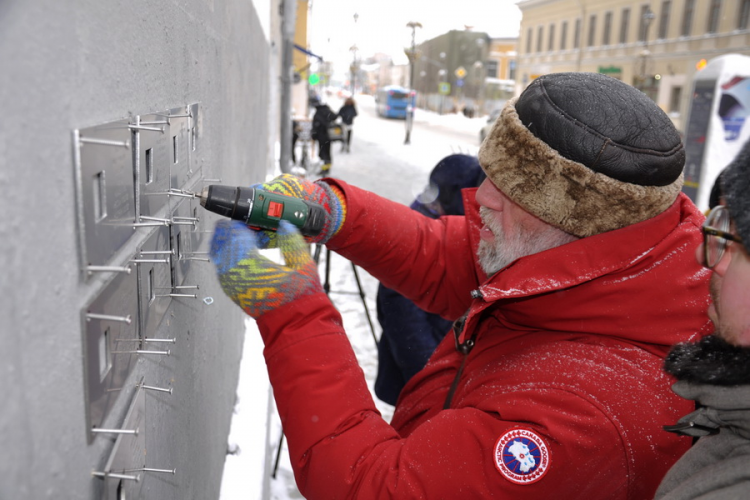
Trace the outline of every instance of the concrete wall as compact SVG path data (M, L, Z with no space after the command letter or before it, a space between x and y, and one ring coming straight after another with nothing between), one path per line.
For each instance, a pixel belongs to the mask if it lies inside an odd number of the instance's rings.
M253 3L246 0L66 0L3 0L0 4L0 188L0 213L5 216L0 228L0 375L5 383L0 410L0 499L101 499L106 483L91 472L104 469L116 436L98 434L89 441L86 411L82 309L113 279L105 272L86 279L80 262L73 149L73 130L200 102L201 135L193 160L196 178L216 177L226 184L249 184L263 180L271 163L269 125L271 51ZM176 474L141 473L133 498L168 499L209 499L218 497L243 341L243 314L222 295L211 263L191 261L184 282L199 284L198 299L173 299L154 336L175 339L170 356L134 356L134 368L101 427L121 428L137 382L173 389L173 393L145 392L145 419L141 427L146 466L176 470ZM114 259L125 260L149 234L149 228L140 228ZM201 299L214 297L210 306Z

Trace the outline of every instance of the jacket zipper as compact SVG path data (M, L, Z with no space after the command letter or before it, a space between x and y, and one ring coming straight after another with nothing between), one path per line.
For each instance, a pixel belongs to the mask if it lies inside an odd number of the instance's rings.
M471 338L466 340L462 343L458 342L464 329L467 318L471 307L464 314L454 322L452 328L454 335L455 346L457 351L463 354L463 358L460 366L455 376L445 400L443 409L449 409L467 360L468 355L475 346L476 330ZM480 291L476 290L472 292L472 298L479 298L475 295Z

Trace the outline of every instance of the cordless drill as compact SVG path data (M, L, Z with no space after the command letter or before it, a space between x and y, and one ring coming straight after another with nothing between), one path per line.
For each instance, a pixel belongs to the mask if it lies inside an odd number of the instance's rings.
M327 214L325 210L321 205L290 196L274 193L257 188L247 187L237 187L218 185L211 185L203 189L199 196L200 204L207 210L232 219L241 221L251 228L258 229L277 230L281 220L287 221L296 226L304 236L317 236L323 229Z

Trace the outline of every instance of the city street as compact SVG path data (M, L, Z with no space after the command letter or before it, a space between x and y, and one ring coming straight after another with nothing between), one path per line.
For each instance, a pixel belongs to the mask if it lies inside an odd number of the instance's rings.
M420 109L416 111L410 144L405 146L405 121L377 117L373 96L357 95L355 99L359 113L354 123L351 153L340 153L340 143L332 144L333 165L331 175L399 202L409 204L425 186L429 173L441 158L454 153L476 154L479 146L479 131L487 118L467 118L460 114L441 115ZM340 108L342 100L329 97L328 104L335 113Z

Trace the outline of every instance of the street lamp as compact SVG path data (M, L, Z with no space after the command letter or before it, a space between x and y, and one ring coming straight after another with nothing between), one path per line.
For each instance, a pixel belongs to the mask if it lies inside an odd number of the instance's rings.
M357 56L358 46L354 45L348 49L352 52L353 56L352 62L350 66L350 71L351 75L350 79L351 89L352 96L355 92L355 84L357 68Z
M643 50L639 53L640 65L640 69L638 77L638 84L637 88L642 91L646 91L647 65L650 54L648 46L649 43L648 38L650 25L655 18L655 14L651 11L650 6L646 5L642 15L642 37L644 45Z
M476 98L477 102L473 107L475 112L480 112L482 103L482 92L483 88L482 81L482 72L484 65L481 61L477 60L473 65L475 72L475 76ZM473 117L473 114L469 117Z
M445 62L446 54L445 52L440 52L439 56L441 67L438 73L439 87L443 82L447 82L447 71ZM444 111L444 105L445 95L440 88L440 107L439 114L442 115Z
M410 66L410 87L413 91L414 87L414 78L415 64L417 57L415 39L416 28L422 28L421 23L412 21L406 24L406 26L412 29L411 38L411 47L409 51L407 51L407 56L409 60Z
M355 93L356 75L357 69L357 51L358 49L355 43L349 50L352 51L353 57L352 63L350 67L351 77L351 91L352 97ZM358 20L359 15L355 12L353 16L355 25L355 34L356 32L356 24Z
M410 64L410 88L409 103L407 104L406 125L406 132L404 144L410 144L410 137L413 121L413 117L414 111L413 107L414 85L414 78L415 66L417 55L415 39L416 28L423 28L420 22L410 21L406 26L412 30L411 39L411 46L410 50L405 50Z

